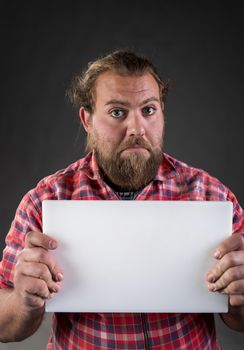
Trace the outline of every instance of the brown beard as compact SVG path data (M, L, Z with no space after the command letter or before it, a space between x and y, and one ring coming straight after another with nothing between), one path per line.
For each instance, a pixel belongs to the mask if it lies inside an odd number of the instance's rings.
M162 149L162 141L161 143L161 147L154 149L141 137L132 137L120 145L117 149L111 152L107 151L106 140L99 143L97 141L99 137L94 135L94 132L88 135L86 150L89 151L94 150L97 162L104 176L105 181L111 185L114 189L122 191L136 191L141 189L147 185L155 176L162 161L163 156ZM132 153L124 157L121 154L123 150L134 145L139 145L145 147L150 154L146 160L145 156L139 153Z

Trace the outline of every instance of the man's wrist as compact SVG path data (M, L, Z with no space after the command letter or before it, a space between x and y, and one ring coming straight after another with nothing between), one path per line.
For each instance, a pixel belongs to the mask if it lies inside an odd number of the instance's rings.
M233 306L229 305L229 309L228 313L224 313L220 314L220 316L225 324L230 328L232 329L240 332L244 332L244 306Z
M28 306L22 302L23 300L16 290L13 289L9 294L7 298L10 300L6 301L6 305L13 309L9 313L9 321L12 325L12 330L13 330L10 341L20 341L32 335L39 327L43 319L45 311L45 304L40 307L34 307Z

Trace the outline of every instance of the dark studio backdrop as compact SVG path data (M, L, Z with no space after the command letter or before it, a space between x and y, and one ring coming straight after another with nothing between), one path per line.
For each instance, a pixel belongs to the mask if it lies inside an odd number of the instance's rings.
M244 46L243 39L244 29L241 2L213 1L196 2L186 1L163 1L143 3L138 1L111 3L101 2L66 1L32 2L2 1L0 6L1 66L1 104L0 127L1 157L0 244L2 252L4 240L17 206L23 195L43 177L69 164L82 156L85 135L79 124L79 119L65 98L65 92L73 75L83 69L88 61L117 48L128 48L148 56L155 63L164 79L170 80L171 88L166 104L165 151L178 158L194 166L203 168L226 184L236 195L241 205L244 205L243 126L244 105L243 101L244 83ZM230 331L219 325L218 332L225 349L242 349L244 336ZM23 344L23 349L31 349L34 343L36 349L42 349L43 336L35 337ZM0 344L0 349L22 349L21 344L11 345Z

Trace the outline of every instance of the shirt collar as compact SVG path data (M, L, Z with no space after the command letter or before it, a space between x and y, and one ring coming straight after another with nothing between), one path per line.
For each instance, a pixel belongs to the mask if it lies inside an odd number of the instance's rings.
M168 154L164 153L163 154L163 160L154 179L154 181L165 181L165 180L179 176L179 174L173 160ZM102 179L102 175L95 157L94 151L89 153L85 156L85 161L81 169L81 170L85 172L87 176L91 179L96 180Z
M168 154L164 153L163 154L163 160L158 170L157 174L154 179L154 180L163 181L173 178L180 176L177 170L176 165L173 160Z
M98 166L94 152L95 151L88 153L85 157L85 161L82 167L81 166L81 170L85 172L88 177L93 180L97 180L102 178L101 172Z

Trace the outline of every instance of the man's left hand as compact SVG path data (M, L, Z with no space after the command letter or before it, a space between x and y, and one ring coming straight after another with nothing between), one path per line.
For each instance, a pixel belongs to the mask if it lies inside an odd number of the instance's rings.
M220 292L229 295L229 302L231 306L244 306L244 238L242 234L234 234L222 242L217 248L214 253L214 257L218 260L216 264L206 275L206 279L208 283L208 290L215 292Z

